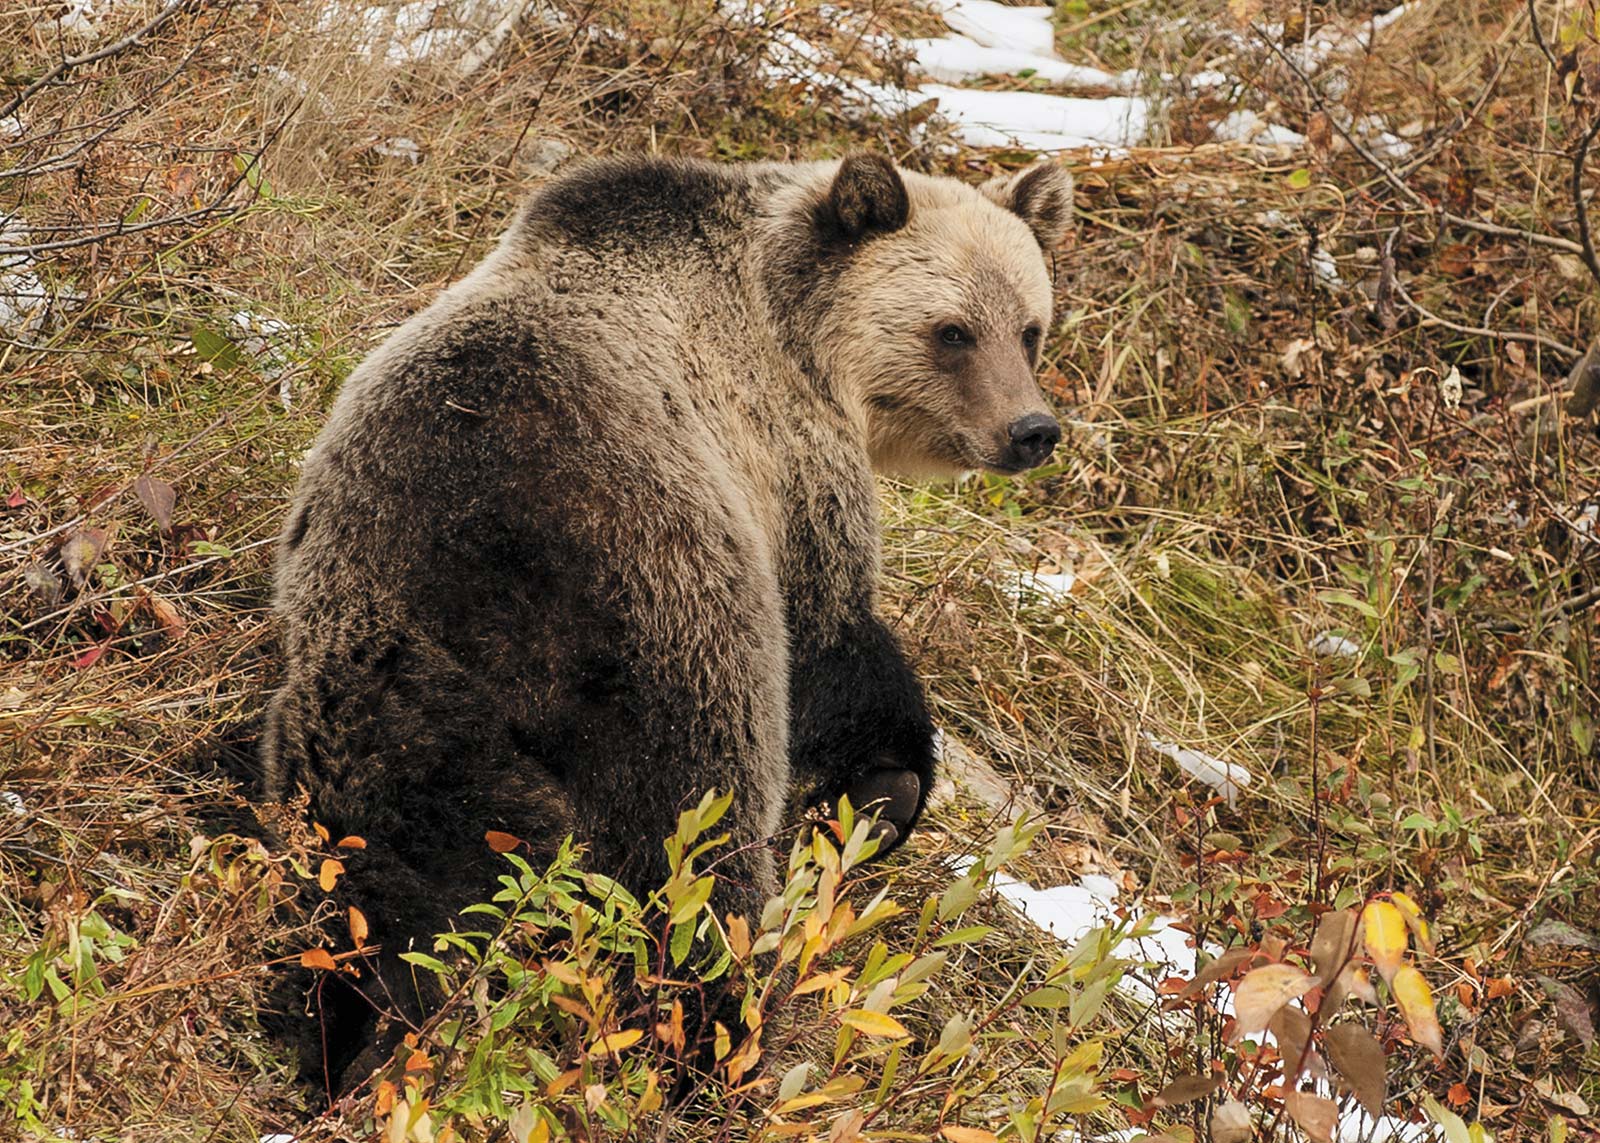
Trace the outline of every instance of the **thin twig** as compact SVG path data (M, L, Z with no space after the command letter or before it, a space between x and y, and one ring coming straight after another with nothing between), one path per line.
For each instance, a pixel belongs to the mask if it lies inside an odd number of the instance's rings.
M1560 64L1544 37L1542 30L1535 8L1535 0L1528 0L1527 9L1531 24L1532 34L1536 45L1552 69L1559 72Z
M1595 115L1594 119L1577 144L1572 159L1571 194L1581 246L1581 257L1597 287L1600 287L1600 262L1597 258L1592 238L1588 207L1583 194L1583 175L1590 146L1600 130L1600 115Z
M1504 341L1524 341L1536 344L1570 360L1575 360L1582 356L1579 350L1541 334L1468 325L1444 318L1427 309L1410 296L1397 274L1393 281L1393 288L1397 296L1422 318L1425 325L1435 325L1464 334Z
M105 47L81 56L63 58L55 67L28 86L0 111L0 120L13 115L27 100L71 70L118 54L135 45L144 37L159 29L195 0L170 0L153 18L125 37Z
M1578 242L1539 232L1504 226L1455 214L1429 203L1390 166L1354 137L1351 131L1340 123L1308 75L1269 37L1260 28L1253 28L1256 34L1305 87L1317 109L1326 113L1333 128L1358 156L1415 207L1435 217L1442 222L1493 236L1511 238L1581 256L1584 250Z

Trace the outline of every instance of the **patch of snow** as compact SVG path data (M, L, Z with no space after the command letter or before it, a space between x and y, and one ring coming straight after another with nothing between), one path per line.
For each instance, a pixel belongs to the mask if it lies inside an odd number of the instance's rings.
M1169 758L1193 778L1223 794L1230 808L1234 808L1239 794L1254 778L1245 767L1202 752L1161 741L1148 732L1143 732L1143 737L1151 748Z
M28 244L30 233L26 223L16 216L0 211L0 335L20 336L34 332L42 326L51 302L51 292L35 269L33 257L20 249Z
M950 27L983 47L1014 50L1048 58L1054 56L1054 30L1051 19L1052 8L1045 6L1013 7L990 0L946 0L934 6Z
M468 77L484 65L509 35L518 21L534 7L536 0L415 0L392 7L356 5L340 0L332 0L324 6L317 30L330 33L354 28L355 51L367 58L382 58L388 65L397 67L427 59L453 58L458 73Z
M1214 126L1213 135L1218 141L1247 143L1267 147L1285 146L1298 147L1306 143L1306 136L1280 125L1269 123L1249 109L1240 109L1232 112Z
M1319 245L1312 253L1310 260L1312 269L1319 282L1331 289L1342 288L1345 284L1338 271L1337 264L1331 253Z
M263 377L279 379L279 403L286 413L293 407L293 372L287 368L287 351L297 336L297 331L290 324L243 309L231 315L229 321L231 336L260 364Z
M1363 1109L1356 1107L1353 1111L1342 1116L1336 1126L1334 1137L1337 1143L1427 1143L1442 1138L1442 1132L1436 1125L1429 1123L1410 1123L1391 1116L1384 1116L1374 1119Z
M1038 151L1054 151L1085 148L1123 148L1135 145L1145 136L1149 108L1146 99L1128 96L1114 96L1103 99L1076 98L1031 92L982 91L932 84L919 88L919 94L939 99L939 112L952 123L956 134L971 147L1020 147Z
M1072 571L1050 573L1044 572L1022 571L1014 578L994 579L995 585L1013 599L1021 602L1031 598L1052 601L1069 596L1078 579Z
M25 132L25 126L20 117L20 113L14 112L12 114L0 119L0 139L20 139Z
M1096 68L1068 63L1053 56L1042 56L1007 46L993 47L980 44L965 35L955 34L938 38L909 40L906 45L913 53L917 70L933 80L952 84L980 77L1028 73L1049 83L1083 87L1105 87L1120 91L1130 90L1138 81L1135 73L1114 74Z
M1354 659L1360 657L1361 651L1359 644L1345 636L1326 631L1317 635L1309 644L1309 649L1313 655L1324 658L1341 658Z
M1119 889L1111 879L1094 873L1080 876L1078 883L1039 889L1001 872L994 877L993 887L1000 896L1018 908L1030 922L1066 945L1072 945L1094 929L1122 923L1114 908ZM1189 935L1176 927L1176 918L1156 914L1139 921L1149 927L1146 935L1124 937L1112 951L1112 955L1149 966L1149 976L1158 982L1175 973L1193 974L1196 954ZM1149 1003L1156 999L1155 988L1138 977L1126 974L1118 985L1119 990ZM1210 956L1219 955L1222 949L1208 945L1206 950Z
M27 810L24 802L20 795L11 790L0 790L0 806L13 816L18 817L26 816Z
M422 156L420 148L414 140L408 137L394 137L373 142L371 150L380 156L405 159L414 164L420 163Z

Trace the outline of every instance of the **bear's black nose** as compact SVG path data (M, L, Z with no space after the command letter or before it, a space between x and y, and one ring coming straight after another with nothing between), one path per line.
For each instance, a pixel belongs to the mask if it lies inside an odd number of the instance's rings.
M1060 439L1061 431L1057 422L1049 414L1037 413L1024 416L1011 424L1008 429L1010 444L1007 459L1019 470L1037 466L1050 456Z

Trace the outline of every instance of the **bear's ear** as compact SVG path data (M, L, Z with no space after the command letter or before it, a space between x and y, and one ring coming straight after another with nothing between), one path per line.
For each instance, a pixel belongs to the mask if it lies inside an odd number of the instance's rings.
M909 196L899 172L887 157L871 152L857 152L844 159L833 181L821 213L824 225L843 241L853 243L871 234L892 232L906 226L910 211Z
M1064 237L1072 219L1074 182L1070 173L1060 166L1044 163L1027 169L1014 175L997 177L979 187L982 193L997 204L1015 213L1029 226L1043 250L1052 251Z

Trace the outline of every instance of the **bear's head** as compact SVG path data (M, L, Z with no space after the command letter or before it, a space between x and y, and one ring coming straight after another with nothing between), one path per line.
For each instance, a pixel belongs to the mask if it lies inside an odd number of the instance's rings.
M1060 439L1060 431L1033 378L1052 312L1052 291L1044 253L1056 247L1071 219L1072 179L1063 169L1046 163L973 189L955 180L904 173L883 157L865 152L845 159L811 212L811 224L830 274L817 362L865 420L872 462L881 470L916 476L976 470L1015 473L1043 463Z

